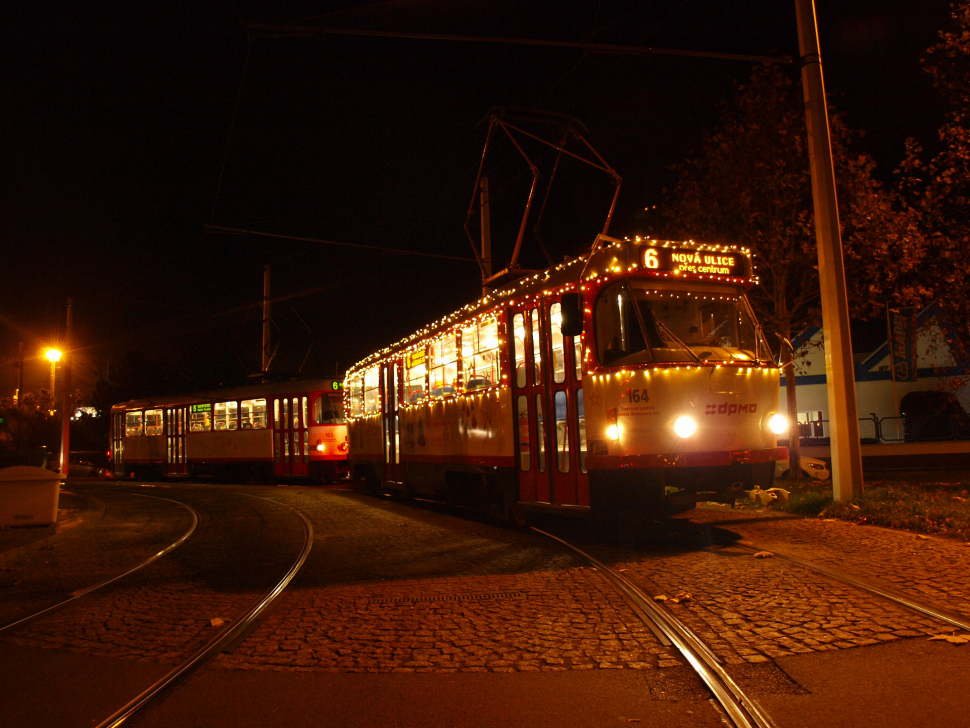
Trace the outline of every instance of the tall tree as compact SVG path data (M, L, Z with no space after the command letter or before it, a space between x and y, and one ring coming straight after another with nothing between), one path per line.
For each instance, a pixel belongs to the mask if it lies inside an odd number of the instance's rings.
M966 293L970 285L970 1L953 3L951 13L953 28L940 31L938 41L928 49L922 61L923 67L950 107L939 130L939 151L924 162L922 147L913 139L907 140L907 155L900 169L900 188L920 213L928 239L928 252L919 285L925 287L925 296L936 299L942 312L941 320L949 334L950 349L965 360L970 354L970 298Z
M769 334L776 333L789 339L816 321L821 313L811 185L802 95L798 80L776 66L757 67L747 83L737 85L732 99L723 106L716 128L705 136L699 152L677 167L677 181L666 194L662 212L665 236L737 244L751 248L761 284L751 292L752 305ZM871 316L887 303L909 302L910 292L901 292L895 281L918 265L925 246L918 225L918 215L871 177L876 163L868 155L850 152L849 145L862 134L850 130L840 115L832 115L830 123L851 308L857 319ZM788 413L797 414L793 364L786 366ZM792 475L800 476L797 462L792 463Z

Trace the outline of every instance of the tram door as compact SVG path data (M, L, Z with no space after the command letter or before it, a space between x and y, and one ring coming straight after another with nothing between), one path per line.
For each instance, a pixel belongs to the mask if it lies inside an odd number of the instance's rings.
M543 345L548 355L549 366L543 371L547 395L547 447L549 455L549 473L552 485L552 502L564 505L589 506L588 476L586 470L585 408L582 387L582 345L579 337L563 337L561 330L561 306L558 301L547 299L544 303L544 318L547 323Z
M274 398L273 408L274 416L274 475L283 477L304 476L308 475L309 463L308 412L308 399L307 395L297 396L293 395Z
M510 310L513 373L512 377L514 405L513 410L516 421L516 457L519 474L519 498L524 501L551 502L551 493L547 453L548 434L547 430L548 412L544 374L546 368L542 334L543 329L539 306L520 306Z
M112 442L113 474L117 477L124 477L125 473L124 460L125 415L124 413L114 415L112 431Z
M396 483L402 482L400 460L399 398L401 370L397 362L381 364L382 410L382 431L384 444L385 480Z
M187 475L187 469L185 447L185 439L188 414L188 409L185 405L172 408L166 408L165 421L166 447L166 471L168 475Z

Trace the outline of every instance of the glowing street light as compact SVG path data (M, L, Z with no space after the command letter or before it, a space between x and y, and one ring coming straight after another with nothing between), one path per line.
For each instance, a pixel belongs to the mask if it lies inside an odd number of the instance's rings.
M56 365L62 356L62 352L56 349L51 348L46 350L45 354L51 365L51 372L50 379L51 389L50 396L52 403L55 401L55 379Z

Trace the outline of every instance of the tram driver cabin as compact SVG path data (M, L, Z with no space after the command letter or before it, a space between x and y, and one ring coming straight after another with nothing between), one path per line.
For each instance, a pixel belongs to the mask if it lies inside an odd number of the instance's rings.
M731 503L740 489L771 486L775 461L787 458L787 448L777 446L777 436L787 433L787 420L778 413L779 371L745 294L756 283L748 250L729 246L599 236L590 256L571 260L498 290L354 365L344 380L352 475L367 480L374 489L425 495L486 509L500 509L514 522L523 523L532 510L603 514L681 509L704 499Z

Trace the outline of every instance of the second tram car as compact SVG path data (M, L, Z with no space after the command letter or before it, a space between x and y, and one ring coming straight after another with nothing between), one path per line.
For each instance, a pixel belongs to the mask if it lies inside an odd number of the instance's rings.
M777 413L780 373L745 294L756 282L749 250L730 246L598 236L590 257L575 259L510 284L356 364L347 372L345 397L352 475L367 480L374 489L403 491L489 509L500 505L511 520L523 524L530 509L605 514L680 509L708 500L731 503L740 489L771 486L775 461L787 458L787 448L777 446L777 436L787 433L788 421Z
M111 434L112 465L114 477L202 477L265 481L284 478L337 479L347 473L347 433L343 415L342 382L333 378L258 384L179 396L169 396L125 402L112 407Z

